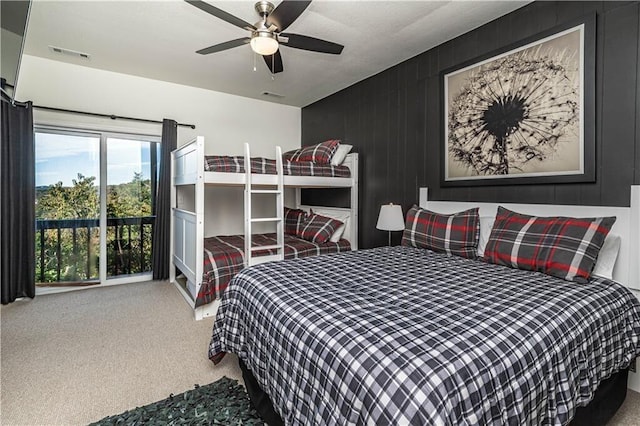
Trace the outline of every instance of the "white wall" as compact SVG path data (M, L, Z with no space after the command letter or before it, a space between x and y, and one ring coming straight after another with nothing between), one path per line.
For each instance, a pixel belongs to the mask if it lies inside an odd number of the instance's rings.
M22 44L22 37L14 33L3 28L0 28L0 35L1 57L0 64L0 75L5 78L6 82L12 85L16 85L14 81Z
M242 155L244 142L250 142L253 156L275 157L275 145L280 145L284 151L299 147L301 142L301 109L198 88L95 69L32 56L23 55L15 98L22 101L31 100L36 105L158 120L165 118L196 125L196 130L178 127L178 147L199 135L205 136L207 154ZM243 233L242 191L237 189L208 189L206 196L206 235ZM123 120L114 120L35 110L34 116L35 124L85 128L97 128L105 130L160 135L162 126Z

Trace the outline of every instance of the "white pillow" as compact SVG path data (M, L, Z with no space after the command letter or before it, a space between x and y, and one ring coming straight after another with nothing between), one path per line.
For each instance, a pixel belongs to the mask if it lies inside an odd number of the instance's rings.
M331 161L331 165L333 166L337 166L341 165L344 161L347 155L351 150L353 147L352 145L344 144L340 144L334 154Z
M343 225L339 226L334 232L330 238L330 242L338 242L342 238L350 217L350 212L346 211L341 211L325 210L321 207L311 207L311 212L317 214L335 219L343 223Z
M621 243L621 237L617 235L608 234L599 253L593 270L591 275L605 278L612 279L613 271L620 247Z
M334 232L330 238L330 241L334 243L338 242L342 237L346 228L349 219L348 217L344 219L340 219L343 223L343 225L339 226Z
M483 257L486 246L490 236L494 221L495 221L495 217L491 216L480 216L480 231L478 245L478 250L477 248L479 258Z

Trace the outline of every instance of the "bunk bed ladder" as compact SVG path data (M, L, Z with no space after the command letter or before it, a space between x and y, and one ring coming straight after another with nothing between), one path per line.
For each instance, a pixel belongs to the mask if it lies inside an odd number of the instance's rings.
M284 205L283 201L284 187L282 153L280 146L276 146L276 180L275 189L254 189L252 182L251 161L249 144L245 143L244 148L244 161L246 178L244 195L245 239L244 261L245 267L273 260L280 260L284 259L284 220L283 215ZM261 246L253 246L252 241L252 227L253 223L263 223L270 222L276 223L276 229L277 241L275 245ZM273 217L255 218L252 215L252 196L255 194L272 194L276 199L276 215ZM264 256L254 256L254 253L261 250L274 250L276 254Z

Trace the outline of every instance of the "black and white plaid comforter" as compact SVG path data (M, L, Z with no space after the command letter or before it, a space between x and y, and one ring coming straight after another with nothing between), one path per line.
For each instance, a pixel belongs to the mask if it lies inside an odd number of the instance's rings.
M243 270L231 283L221 301L208 354L216 362L224 352L235 352L249 367L287 424L434 424L441 425L510 424L567 424L577 407L587 404L601 381L629 364L640 352L640 303L625 287L601 278L582 285L534 272L522 271L408 247L392 247L263 264Z

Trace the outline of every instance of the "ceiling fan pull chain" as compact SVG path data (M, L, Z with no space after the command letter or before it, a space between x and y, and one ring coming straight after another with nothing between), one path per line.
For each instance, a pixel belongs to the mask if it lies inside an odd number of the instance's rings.
M257 56L255 52L253 54L253 71L255 72L257 71L256 60L256 56Z
M272 62L271 71L271 77L272 81L275 81L274 75L275 63L275 54L271 55Z

